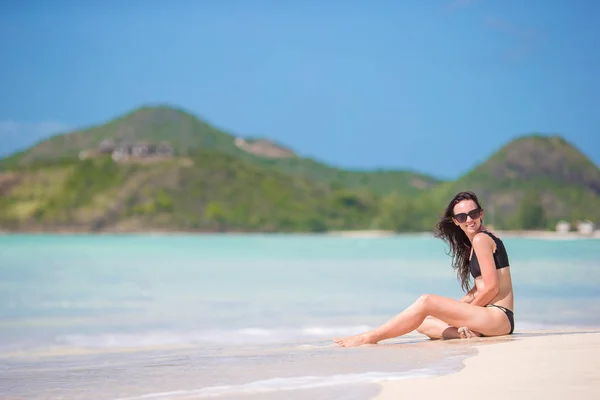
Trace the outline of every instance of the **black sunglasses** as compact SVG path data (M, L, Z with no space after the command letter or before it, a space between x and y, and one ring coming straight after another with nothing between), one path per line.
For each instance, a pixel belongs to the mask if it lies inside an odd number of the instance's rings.
M475 220L479 218L481 214L481 208L477 208L467 213L463 213L455 214L454 217L458 223L463 223L467 221L467 217L469 217L473 220Z

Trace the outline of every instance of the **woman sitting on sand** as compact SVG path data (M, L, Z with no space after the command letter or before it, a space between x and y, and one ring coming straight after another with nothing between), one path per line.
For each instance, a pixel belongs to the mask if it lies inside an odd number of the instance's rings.
M467 293L462 299L456 300L436 295L428 294L423 295L405 310L381 326L365 333L342 339L334 339L338 345L346 347L359 346L365 344L375 344L380 341L409 333L415 330L433 339L467 338L474 336L496 336L512 334L514 329L513 308L513 291L508 258L503 242L482 225L483 211L475 194L471 192L460 192L452 200L446 209L444 215L437 225L436 236L449 244L454 267L457 271L463 288ZM469 273L474 277L475 286L469 290Z

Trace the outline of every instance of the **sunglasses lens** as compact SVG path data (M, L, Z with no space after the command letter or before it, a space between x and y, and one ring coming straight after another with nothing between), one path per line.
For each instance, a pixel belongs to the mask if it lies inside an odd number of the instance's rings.
M474 210L472 211L468 214L471 219L473 219L473 220L478 218L480 214L480 211L478 210Z
M463 213L455 215L455 219L460 223L462 223L466 222L467 218L467 214Z
M480 215L480 209L476 209L471 211L467 214L468 213L463 213L457 214L453 217L455 218L457 222L462 223L466 222L468 217L469 217L473 220L478 219Z

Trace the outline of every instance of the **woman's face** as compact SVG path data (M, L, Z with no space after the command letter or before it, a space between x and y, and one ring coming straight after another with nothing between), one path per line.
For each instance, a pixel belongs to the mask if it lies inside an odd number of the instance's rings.
M454 206L453 213L453 221L458 226L467 234L473 234L479 231L481 224L481 217L483 216L483 212L473 200L462 200Z

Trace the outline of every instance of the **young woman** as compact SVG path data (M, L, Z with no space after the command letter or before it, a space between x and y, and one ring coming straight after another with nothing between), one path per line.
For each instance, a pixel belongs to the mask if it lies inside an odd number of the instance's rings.
M415 330L433 339L467 338L474 336L496 336L512 334L514 329L513 306L513 289L507 252L502 241L492 233L486 230L483 224L483 211L476 195L471 192L459 192L452 200L447 207L444 215L437 225L435 236L448 243L453 266L457 271L462 287L467 293L462 299L456 300L432 294L425 294L398 315L376 329L357 335L341 339L334 339L339 346L349 347L370 344L409 333ZM473 276L475 285L470 289L469 275Z

